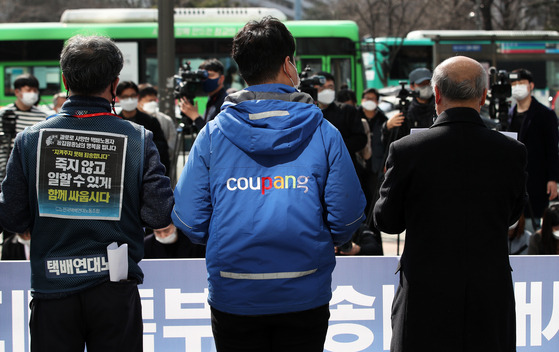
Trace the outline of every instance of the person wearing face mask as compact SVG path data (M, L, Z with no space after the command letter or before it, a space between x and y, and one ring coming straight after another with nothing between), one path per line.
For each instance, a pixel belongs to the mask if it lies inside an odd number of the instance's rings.
M559 204L555 203L548 207L543 214L542 227L532 235L529 242L528 251L528 255L554 255L559 254Z
M143 352L142 306L138 288L145 276L139 264L144 254L144 227L161 228L168 226L173 204L173 192L149 130L113 114L116 89L124 62L123 54L115 43L107 37L77 35L67 40L60 55L61 77L69 96L59 113L17 134L1 187L0 204L0 227L15 233L30 231L30 283L31 291L29 329L31 351L68 351ZM109 268L115 261L108 258L108 247L114 243L121 247L127 266L116 278Z
M158 93L157 89L149 84L144 84L139 86L138 107L140 111L150 115L156 117L160 125L167 142L169 159L173 160L174 151L177 135L177 127L173 118L159 111L158 106L158 99L157 97Z
M29 230L28 230L23 233L12 234L4 240L2 245L1 260L30 260L30 240L31 238Z
M325 77L326 80L323 86L314 86L317 90L317 103L323 114L324 118L334 125L340 132L344 141L345 145L349 152L357 172L360 172L360 167L355 154L366 146L367 142L367 138L361 120L357 115L356 108L350 105L340 103L335 101L335 80L333 75L327 72L317 72L317 75Z
M202 89L208 95L208 99L203 117L199 114L197 104L191 104L184 96L180 102L180 108L182 113L190 118L198 131L199 131L204 127L207 122L213 120L220 111L227 94L224 84L225 79L224 72L224 66L220 61L215 58L207 60L200 64L199 69L208 71L208 77L203 83Z
M412 71L409 76L410 89L415 93L405 116L401 112L391 117L385 125L384 129L392 131L391 142L409 134L411 129L420 128L427 128L433 125L434 120L436 117L435 102L431 85L431 79L432 75L431 71L426 68L417 68Z
M126 120L136 123L145 127L145 128L153 133L153 140L159 153L161 162L166 167L166 175L169 175L170 167L170 162L167 142L161 126L156 118L143 112L138 109L139 95L139 88L133 81L123 81L118 84L116 91L116 95L122 109L119 115Z
M332 296L331 279L336 260L334 248L347 242L364 219L365 198L341 135L324 117L310 95L297 90L300 80L294 61L295 40L281 20L266 16L262 20L248 22L233 39L232 56L248 86L226 98L220 113L202 129L195 140L174 192L173 223L195 243L206 245L206 262L209 286L208 302L211 308L212 331L217 351L323 351L328 328L329 302Z
M16 97L16 101L0 109L0 118L6 114L14 113L16 118L15 127L15 132L18 133L22 131L27 127L32 126L39 122L44 121L47 116L45 112L35 106L39 100L39 82L36 77L30 74L24 74L17 77L14 82L14 93ZM9 141L3 138L0 141L0 180L4 178L6 165L7 160L9 156L10 147L13 143L13 139Z
M559 182L559 151L558 147L559 139L557 116L554 111L540 103L532 95L534 84L532 73L525 69L516 69L511 72L512 97L517 101L509 111L509 131L518 132L518 140L524 144L528 151L528 160L527 171L529 175L527 182L527 189L529 197L529 207L526 207L525 212L528 228L539 227L540 219L549 202L557 197L557 182Z
M154 229L152 234L145 237L144 242L144 259L159 259L182 258L205 258L205 246L192 243L189 238L176 228L174 224L173 224L161 229Z
M368 88L362 94L361 105L358 109L358 117L365 119L368 124L370 132L370 145L372 152L372 156L367 160L362 179L362 183L365 195L367 199L367 213L374 204L376 200L379 181L382 177L385 158L386 141L389 137L387 131L383 129L383 126L388 119L382 110L378 108L379 98L379 92L373 88Z

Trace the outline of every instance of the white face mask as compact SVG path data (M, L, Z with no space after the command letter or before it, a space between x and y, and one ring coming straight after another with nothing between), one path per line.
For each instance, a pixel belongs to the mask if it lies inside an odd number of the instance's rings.
M373 101L369 100L364 100L361 106L362 106L364 110L370 111L374 111L377 107L377 103Z
M300 83L300 78L298 74L296 75L297 77L297 84L295 84L295 82L291 79L284 66L284 71L290 80L293 85L293 88L298 89L299 89ZM295 65L290 62L291 66L293 66L295 70L296 74L297 73L297 69Z
M555 238L555 239L559 240L559 230L557 231L553 231L553 235Z
M512 87L511 89L512 97L518 101L518 100L522 100L529 96L528 84L518 84L513 86Z
M158 110L158 104L156 101L152 101L143 104L143 110L149 114L156 114Z
M421 99L426 100L430 99L433 95L433 91L431 87L432 86L427 85L427 86L420 87L416 87L414 91L418 92L420 100Z
M317 98L318 102L325 105L329 105L334 101L335 97L335 91L331 89L325 89L319 92L318 91Z
M38 100L38 93L34 92L23 92L22 95L21 102L25 105L30 107L36 104Z
M136 98L129 98L121 100L120 99L120 104L123 110L126 111L132 111L136 109L138 104L138 99Z
M156 240L161 243L164 244L171 244L176 242L178 238L177 233L176 231L171 234L163 238L156 235L155 236Z

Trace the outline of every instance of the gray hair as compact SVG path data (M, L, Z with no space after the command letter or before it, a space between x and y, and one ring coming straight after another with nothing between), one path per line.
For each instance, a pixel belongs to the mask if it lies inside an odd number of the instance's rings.
M459 82L452 79L449 74L449 68L450 64L444 65L444 62L435 68L432 78L431 83L434 91L435 86L439 87L440 94L449 99L455 101L466 101L476 99L480 99L483 95L484 90L487 88L488 80L488 75L483 66L478 63L479 67L479 71L469 79L466 79Z
M93 95L101 93L118 77L123 66L123 56L121 52L114 42L108 38L100 36L84 36L78 35L69 39L66 43L61 53L60 62L61 68L68 87L72 92L84 95Z

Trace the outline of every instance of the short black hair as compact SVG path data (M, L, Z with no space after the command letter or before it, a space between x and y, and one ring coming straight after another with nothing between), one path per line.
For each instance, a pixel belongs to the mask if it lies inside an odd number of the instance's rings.
M337 97L337 101L340 102L345 102L350 100L355 103L357 103L356 93L352 90L348 89L342 89L336 94Z
M335 78L334 77L331 73L324 71L320 71L315 74L319 76L324 76L326 80L330 80L334 82L335 82Z
M380 95L377 89L373 88L369 88L365 90L364 90L362 94L362 98L367 94L375 94L375 95L378 101L380 99Z
M20 89L25 86L28 86L34 88L39 88L39 82L36 77L30 74L22 74L17 77L14 82L14 89Z
M66 43L61 53L60 62L62 72L65 78L68 89L75 93L83 95L93 95L101 93L118 77L123 66L123 56L121 52L114 42L108 38L99 36L86 36L78 35L69 39Z
M512 71L511 70L511 74L516 74L517 76L517 78L515 79L511 79L511 81L515 81L527 79L530 83L533 83L533 77L532 73L529 70L521 68L520 69L516 69Z
M250 21L239 31L233 40L232 51L232 56L239 68L240 76L250 85L260 84L275 79L284 62L285 58L289 57L292 62L295 49L295 41L292 35L283 23L274 17L268 16L259 21Z
M120 96L122 92L126 89L130 88L134 89L137 94L139 93L139 89L137 85L134 82L130 81L123 81L119 83L116 89L116 95L119 96Z
M158 92L156 88L150 85L148 85L140 90L138 95L138 99L140 100L145 97L148 96L153 95L157 96L158 94Z
M222 75L223 75L225 70L223 65L219 60L215 58L211 58L211 59L206 60L199 65L199 69L208 70L209 70L220 73Z

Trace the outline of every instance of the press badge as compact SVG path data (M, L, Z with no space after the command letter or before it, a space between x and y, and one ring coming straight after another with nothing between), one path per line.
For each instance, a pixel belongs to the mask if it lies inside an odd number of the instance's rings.
M122 207L123 187L126 157L127 139L126 135L103 132L60 129L41 129L37 150L37 168L36 177L37 195L40 217L98 220L120 220Z

